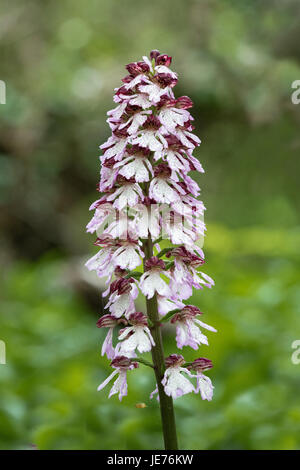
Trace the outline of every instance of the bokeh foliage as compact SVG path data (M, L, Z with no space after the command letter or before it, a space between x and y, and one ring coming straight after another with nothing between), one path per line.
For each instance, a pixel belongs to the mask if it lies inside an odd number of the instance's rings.
M112 1L104 0L51 2L2 0L0 8L1 76L7 87L7 104L0 106L1 285L0 336L7 344L7 365L0 365L0 448L31 448L33 443L40 449L129 449L162 448L158 404L148 399L155 385L152 371L142 367L129 375L129 396L120 404L115 397L107 401L107 390L97 394L96 388L109 372L108 361L99 355L103 333L94 326L101 308L100 284L82 268L83 263L94 250L83 229L89 219L88 206L97 196L95 189L99 170L98 147L109 135L105 112L112 107L112 92L124 73L124 65L156 48L173 56L173 68L180 74L176 94L189 94L195 103L193 111L197 131L203 142L197 153L207 173L198 179L207 210L206 271L216 280L216 288L195 294L192 300L204 313L204 321L217 327L219 334L209 334L210 346L201 348L200 354L212 359L215 366L209 373L215 385L215 398L210 404L195 396L188 396L175 401L181 449L300 449L299 365L293 365L291 343L300 338L299 209L299 106L291 104L291 82L300 78L299 29L300 6L298 1L194 0ZM175 350L174 334L167 329L165 335L167 355ZM187 360L195 357L195 353L186 347L183 352ZM146 402L146 409L135 408L137 402Z

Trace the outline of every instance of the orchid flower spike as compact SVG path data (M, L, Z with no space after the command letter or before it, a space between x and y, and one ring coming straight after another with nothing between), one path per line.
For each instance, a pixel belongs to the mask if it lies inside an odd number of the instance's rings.
M175 97L174 90L178 80L177 74L170 67L173 58L154 49L149 57L145 56L140 61L129 63L126 67L127 73L119 87L115 88L113 100L115 105L107 114L107 121L112 133L101 147L99 197L90 207L94 214L87 226L87 231L97 237L94 243L98 250L86 264L87 268L106 280L102 295L105 299L105 313L97 322L98 328L108 328L102 347L101 353L109 358L114 371L97 389L102 390L112 379L117 377L108 396L118 393L120 401L127 393L127 372L142 363L155 369L156 388L152 394L158 393L160 404L169 403L161 418L167 420L165 440L169 449L176 447L172 400L189 393L200 393L203 400L212 400L213 386L210 379L202 373L213 366L209 359L199 358L185 365L184 357L174 352L164 360L161 327L168 322L176 327L177 348L189 347L196 350L203 345L208 345L208 339L202 330L216 332L215 328L200 320L201 312L199 308L186 302L195 290L213 287L215 281L202 270L205 262L202 244L206 230L204 219L205 206L199 198L200 188L188 172L204 173L202 166L193 153L202 141L194 134L193 116L189 113L194 102L187 96ZM152 352L153 364L138 355ZM139 301L144 296L144 307Z

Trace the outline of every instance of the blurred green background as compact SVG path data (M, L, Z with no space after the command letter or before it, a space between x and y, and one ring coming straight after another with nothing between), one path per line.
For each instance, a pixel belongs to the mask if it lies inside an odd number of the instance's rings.
M97 198L96 186L99 172L98 147L110 135L105 113L113 107L111 94L125 74L124 65L140 58L155 48L174 57L172 67L180 75L175 95L188 94L194 102L193 115L202 144L196 153L207 172L199 180L207 211L206 270L216 281L215 289L195 293L193 300L205 314L204 321L217 327L219 334L209 334L210 347L202 346L198 355L211 358L215 366L208 374L216 385L213 402L203 402L199 396L186 396L175 401L180 444L183 449L300 449L300 365L291 364L292 342L300 337L300 262L299 133L300 107L291 103L292 82L300 78L300 5L298 0L231 0L99 1L1 0L0 12L1 65L0 78L7 83L7 103L0 106L1 287L0 336L7 346L7 365L0 365L0 449L160 449L162 445L158 404L148 399L155 383L152 371L142 366L129 375L129 395L120 404L116 397L107 400L108 388L98 394L96 388L110 372L108 361L99 355L104 333L94 326L101 310L100 281L82 265L95 251L92 237L85 234L85 225L90 220L89 204ZM166 355L175 351L174 333L165 331ZM198 354L184 347L183 353L188 361ZM146 402L147 408L136 409L137 402Z

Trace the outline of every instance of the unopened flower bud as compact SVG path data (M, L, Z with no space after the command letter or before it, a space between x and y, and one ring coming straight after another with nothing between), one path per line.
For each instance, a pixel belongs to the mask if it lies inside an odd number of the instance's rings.
M117 319L111 315L102 315L104 316L100 317L96 324L98 328L111 328L115 327L117 323Z
M172 354L166 358L165 361L166 367L170 367L179 366L183 365L185 362L185 360L182 355L174 354Z
M114 280L110 286L110 293L117 292L118 295L122 295L123 294L128 293L132 290L131 283L135 281L132 278L128 279L124 278Z
M182 313L186 315L191 316L202 315L202 313L199 308L193 305L187 305L182 309Z
M200 371L200 372L203 371L211 369L213 366L213 364L211 360L206 358L199 358L195 360L194 360L191 365L190 364L187 368L191 370Z
M176 101L176 107L182 109L188 109L192 107L193 107L193 103L191 99L187 96L180 96Z
M171 175L171 170L168 165L167 163L161 163L154 167L154 175L155 177L164 178L169 178Z
M156 65L164 65L168 67L169 67L172 61L172 57L167 55L168 54L161 54L163 55L158 55L156 58Z
M125 368L125 369L129 368L132 364L132 363L131 359L125 356L117 356L112 360L110 365L115 368Z
M145 262L145 267L147 270L154 269L164 270L165 269L165 265L164 261L155 256L153 256Z
M163 73L159 73L154 76L155 81L163 88L169 87L173 88L177 83L177 78L169 74Z
M146 315L145 315L141 312L136 312L132 314L131 314L129 318L129 320L130 324L135 325L147 326L148 324Z
M160 52L157 50L152 50L150 53L150 58L151 60L156 59L159 55L160 57Z

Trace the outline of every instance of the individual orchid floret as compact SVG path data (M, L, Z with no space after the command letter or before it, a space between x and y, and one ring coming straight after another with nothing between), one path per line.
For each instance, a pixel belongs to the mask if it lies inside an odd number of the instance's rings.
M211 326L203 322L196 318L197 316L202 314L198 307L190 305L186 305L181 311L177 313L172 317L171 322L176 325L176 340L178 348L181 349L185 346L189 346L196 350L197 350L200 344L204 344L208 345L208 340L206 336L202 333L199 327L200 326L210 331L216 332L217 330Z
M212 361L206 358L199 358L195 360L190 365L186 367L191 371L196 371L196 375L192 375L197 378L197 382L196 389L195 393L200 393L203 400L211 401L213 396L213 391L214 387L212 384L211 379L203 374L203 371L211 369L213 366Z
M172 299L165 296L160 296L162 295L157 294L158 312L161 316L163 316L167 314L167 313L171 311L180 308L184 308L185 304L176 298L172 298Z
M112 117L109 121L109 123L116 127L120 130L125 129L128 135L136 134L139 129L147 120L148 115L151 114L151 110L145 110L139 106L133 106L129 104L126 107L122 116L122 121L116 120L115 121Z
M187 368L182 367L185 361L182 355L173 354L166 358L165 362L167 368L164 374L162 381L166 395L170 396L174 399L191 392L197 392L193 384L182 374L184 373L192 377L192 375ZM152 395L157 391L153 391L151 395Z
M176 103L177 105L177 100L171 99L168 95L163 95L160 100L158 104L159 110L159 119L162 125L170 132L174 131L177 126L184 126L185 122L190 120L191 117L189 112L182 108L177 108Z
M102 346L101 355L103 356L106 354L109 359L114 359L115 355L115 350L113 346L113 331L116 326L122 323L124 324L128 323L124 319L118 320L118 319L111 315L103 315L97 322L97 327L100 328L108 328L108 332L105 338Z
M180 246L169 251L166 255L167 258L174 257L174 263L170 270L170 283L169 285L174 297L180 296L180 300L188 299L192 294L193 283L193 279L192 275L190 271L190 266L193 261L197 261L199 266L204 263L204 260L193 253L187 250L185 246Z
M198 160L194 157L193 157L190 149L182 145L175 135L171 134L166 134L165 138L168 144L168 147L160 152L155 152L155 160L161 159L167 162L171 170L175 172L180 176L183 177L190 171L195 171L204 172L202 166Z
M211 288L214 284L214 280L201 271L197 271L198 268L203 265L204 261L201 257L189 251L183 246L182 246L172 250L166 255L167 257L174 256L174 264L170 270L170 288L174 296L178 295L181 299L186 299L190 297L192 292L192 288L201 289L205 286Z
M102 295L103 297L107 297L110 293L110 283L112 283L112 279L114 275L116 281L117 280L126 277L128 274L128 270L126 269L124 269L117 265L114 269L111 274L108 278L108 281L106 281L106 284L108 284L108 288L104 291Z
M147 317L141 312L137 312L130 315L129 320L130 326L126 327L122 330L121 330L118 338L121 342L118 346L118 353L125 356L132 357L136 349L141 353L150 351L155 344L148 326Z
M127 239L119 240L118 243L119 246L114 252L111 259L114 266L118 266L121 268L131 270L135 269L141 262L141 258L143 258L144 254L141 249L137 240L129 237Z
M127 143L127 132L124 130L116 130L113 134L107 141L107 142L101 145L100 148L105 150L104 154L101 158L101 163L103 163L110 158L114 157L118 162L122 158L125 152Z
M96 243L94 244L101 247L100 251L89 260L86 265L89 270L95 270L99 277L110 276L114 270L115 267L118 266L123 269L134 270L141 262L141 258L145 257L143 252L142 252L138 241L129 237L129 236L125 239L113 239L111 235L103 235L97 238Z
M196 212L193 207L187 205L182 197L181 201L176 202L171 204L171 211L169 208L169 214L162 222L162 227L174 245L185 245L187 249L194 250L198 240L200 241L204 239L206 228L200 210ZM204 259L203 251L200 248L201 255Z
M107 234L111 236L116 239L124 240L128 238L135 239L136 237L135 229L133 221L128 217L128 210L120 211L116 209L114 215L113 212L110 218L107 222L108 222L103 230L103 234Z
M174 72L170 70L169 66L170 66L172 61L172 57L171 57L166 54L160 54L160 52L156 50L152 50L150 54L150 59L155 62L154 63L153 74L158 73L162 74L164 73L171 76L172 78L176 78L177 80L177 74Z
M138 90L142 93L148 95L148 98L152 105L157 105L159 102L162 96L166 94L173 98L174 96L171 90L177 83L177 79L174 75L167 73L157 73L151 80L149 79L145 80L145 83L138 86Z
M194 134L191 131L195 128L191 125L190 121L186 121L183 126L177 126L175 132L175 136L179 139L182 144L188 148L193 150L193 149L201 144L201 140Z
M116 113L118 113L119 107L120 105L125 103L125 108L128 103L129 103L131 98L135 95L133 91L129 89L124 85L121 86L115 89L115 94L113 98L114 102L118 103L122 103L114 109L116 110L112 110L107 113L108 115L112 115Z
M182 176L183 180L181 183L182 187L185 189L185 193L193 195L194 197L198 197L200 193L200 188L198 184L189 176L188 175L184 175Z
M129 73L122 81L125 83L125 88L129 90L135 88L138 84L148 80L149 78L150 67L147 63L143 61L141 61L137 62L131 63L126 66L126 68Z
M166 163L162 163L155 166L154 171L154 177L150 184L149 191L149 196L154 199L158 203L164 203L169 204L176 201L180 200L180 196L186 194L186 191L177 183L171 178L172 171L171 170Z
M160 220L160 209L154 200L147 196L146 196L141 204L135 207L136 211L134 217L134 221L133 225L136 233L139 238L147 238L149 233L154 240L159 237L161 231Z
M109 395L109 399L113 394L119 393L119 400L121 401L123 397L127 395L127 371L138 367L138 363L131 361L128 357L122 356L116 356L112 361L110 365L115 369L105 381L101 384L99 386L97 390L99 391L103 389L117 374L119 374L111 389Z
M140 186L136 183L135 178L127 178L123 176L118 175L116 182L119 187L111 194L107 196L107 201L114 201L113 204L114 207L120 210L122 210L127 207L134 207L139 201L143 199L143 194Z
M135 307L134 302L138 294L138 289L134 283L134 279L130 278L128 279L122 278L118 279L111 283L110 288L110 295L109 300L105 307L108 308L111 313L114 317L119 318L124 315L126 318L135 311Z
M141 130L137 134L137 136L130 137L129 142L133 145L138 145L142 147L146 148L154 152L158 151L162 151L163 148L167 146L167 142L160 131L161 123L158 117L153 115L149 115L143 125Z
M113 266L111 262L113 254L118 248L120 246L119 242L115 240L109 235L101 235L96 239L95 245L102 247L99 252L87 261L85 265L90 271L94 269L97 273L98 277L102 277L108 275L110 275L113 270Z
M124 101L120 103L117 107L107 112L108 117L107 121L110 125L111 121L115 122L121 119L122 116L128 104L128 102L124 100Z
M194 226L196 233L200 231L202 235L206 229L203 220L204 212L206 209L202 201L200 201L187 194L182 196L180 200L175 202L171 203L171 208L177 213L181 215L187 222L189 226ZM183 185L182 189L187 190L186 185ZM200 220L201 224L198 226Z
M128 156L125 155L125 158L120 162L115 165L115 168L119 168L119 174L123 176L129 181L132 177L137 183L145 182L149 181L150 177L149 175L153 175L153 171L152 166L149 160L149 151L145 148L135 145L128 149L127 152Z
M156 293L162 296L168 296L169 292L169 288L165 281L161 277L161 273L167 276L167 272L165 270L165 265L164 261L155 256L153 256L145 262L145 267L146 271L144 273L141 277L139 286L142 292L148 299L153 297L155 293Z
M199 235L195 231L193 226L190 228L187 221L183 218L181 214L169 208L163 211L161 226L162 226L162 233L168 237L173 244L177 245L179 244L183 244L187 246L193 246Z
M171 89L172 88L176 85L178 80L177 77L176 73L172 72L168 69L164 69L164 71L162 71L162 67L160 67L160 71L159 72L156 68L157 73L154 75L153 80L155 82L163 89L165 89L165 93L174 98L174 95Z
M102 164L100 174L99 190L104 193L111 193L117 179L119 170L115 167L117 160L113 157L112 157L103 162ZM107 197L107 194L106 195L103 197Z
M95 214L91 220L87 225L87 232L93 233L101 229L101 227L104 227L111 217L115 217L116 211L111 203L107 201L105 197L96 201L90 206L90 210L95 210Z
M196 289L202 289L204 285L205 286L209 288L213 287L215 283L213 279L202 271L197 271L197 269L203 264L199 259L193 258L189 264L188 269L191 276L192 284Z
M144 109L147 109L151 107L152 106L152 102L149 99L149 98L148 94L139 92L139 93L134 94L129 97L129 104L133 106L139 106Z

